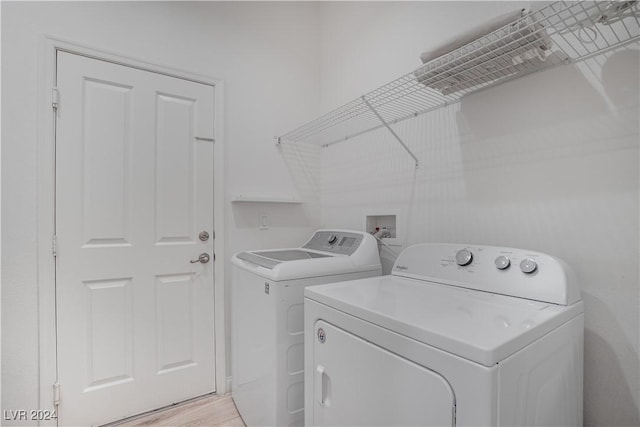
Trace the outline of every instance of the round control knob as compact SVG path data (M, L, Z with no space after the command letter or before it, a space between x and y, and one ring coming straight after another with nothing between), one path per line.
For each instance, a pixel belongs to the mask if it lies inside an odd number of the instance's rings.
M534 260L530 258L525 258L520 264L520 268L523 273L529 274L534 272L537 268L537 264Z
M336 243L337 239L337 236L333 234L329 236L327 240L329 244L333 244Z
M456 259L456 263L460 266L465 266L471 263L473 256L471 252L467 249L462 249L457 252L455 257Z
M495 259L495 264L498 269L501 270L507 269L510 265L510 259L506 256L500 256Z

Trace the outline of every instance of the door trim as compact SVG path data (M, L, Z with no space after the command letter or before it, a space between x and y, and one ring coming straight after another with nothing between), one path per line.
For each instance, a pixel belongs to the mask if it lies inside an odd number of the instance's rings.
M214 114L214 226L215 233L214 252L219 260L214 271L215 380L216 392L220 394L227 392L224 293L224 259L225 236L224 217L224 181L223 107L224 93L222 80L152 63L46 35L40 35L38 49L38 67L37 166L37 235L38 257L37 267L38 275L39 381L38 408L45 410L53 409L54 390L53 385L57 380L55 262L53 255L53 236L55 232L55 113L52 107L56 77L56 52L63 51L95 59L204 84L215 87ZM64 108L63 93L59 108ZM57 425L53 421L41 425Z

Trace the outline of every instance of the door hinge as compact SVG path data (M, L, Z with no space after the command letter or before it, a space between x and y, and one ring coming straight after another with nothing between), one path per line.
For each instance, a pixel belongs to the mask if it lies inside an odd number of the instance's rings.
M457 416L456 405L454 404L452 408L452 426L455 427L457 422L456 417Z
M52 237L52 253L54 257L57 257L57 237L58 236L54 235Z
M60 384L57 382L56 381L53 385L53 403L54 407L55 407L59 406L60 400Z
M215 230L212 230L211 238L214 239L216 238L216 235Z
M55 110L57 110L59 106L59 92L56 86L52 90L52 108Z

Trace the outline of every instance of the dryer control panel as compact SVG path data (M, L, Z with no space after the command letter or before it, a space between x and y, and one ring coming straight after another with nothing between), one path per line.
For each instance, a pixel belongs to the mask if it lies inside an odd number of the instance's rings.
M572 271L562 260L543 253L528 250L502 247L456 244L418 244L405 249L397 259L392 271L393 275L402 276L499 294L565 305L570 305L580 300L580 293Z
M333 230L318 230L312 237L302 248L334 253L338 254L351 255L356 251L362 242L363 238L363 233L359 233L351 231Z

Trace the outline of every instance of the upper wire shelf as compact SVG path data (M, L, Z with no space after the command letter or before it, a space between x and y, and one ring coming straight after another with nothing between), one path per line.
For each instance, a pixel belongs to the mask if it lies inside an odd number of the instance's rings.
M417 162L416 158L392 129L390 125L448 105L475 91L538 71L559 65L575 62L640 39L640 23L637 0L631 1L592 1L576 2L558 1L528 12L524 11L513 21L450 52L432 59L417 69L293 130L278 137L278 141L301 141L328 146L385 126Z

